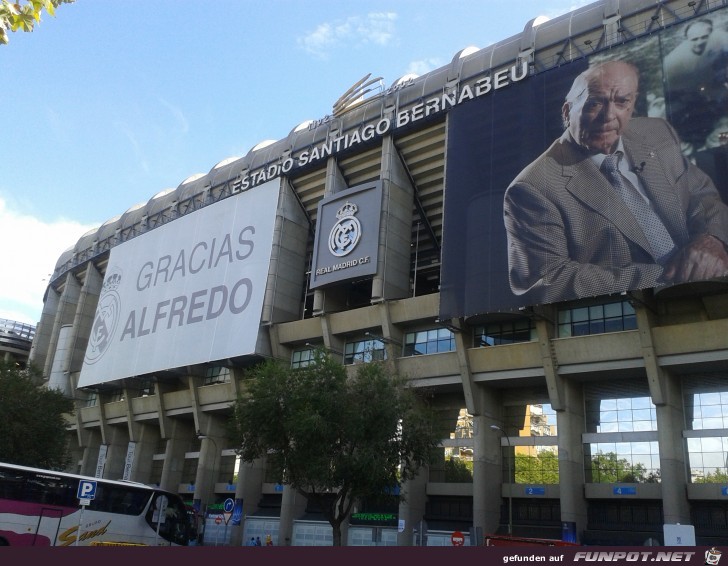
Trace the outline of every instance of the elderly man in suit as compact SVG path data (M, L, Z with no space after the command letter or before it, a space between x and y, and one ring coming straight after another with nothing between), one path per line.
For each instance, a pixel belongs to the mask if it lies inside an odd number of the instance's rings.
M524 304L543 303L728 275L728 211L709 177L682 156L678 137L670 125L659 118L632 118L638 91L639 72L632 64L613 60L589 69L576 78L562 108L565 132L548 150L523 170L509 186L504 198L504 219L508 240L509 278L512 292L524 298Z

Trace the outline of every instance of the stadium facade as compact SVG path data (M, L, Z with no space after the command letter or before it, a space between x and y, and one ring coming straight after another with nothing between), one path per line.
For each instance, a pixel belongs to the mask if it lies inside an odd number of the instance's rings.
M330 116L297 125L284 140L260 142L245 157L226 160L112 219L85 235L58 259L29 356L51 385L76 398L77 412L68 420L75 472L150 483L181 492L206 518L205 544L231 543L269 534L280 545L331 544L330 526L300 496L270 478L264 461L237 466L234 449L225 438L225 426L245 368L268 356L304 366L319 345L349 365L386 359L416 387L430 388L440 418L443 446L428 468L406 486L399 507L380 508L361 501L344 532L350 545L451 545L461 532L467 544L495 532L596 544L637 544L663 542L663 525L694 525L698 545L728 543L728 280L721 278L670 283L615 276L595 286L575 286L557 299L530 295L511 286L503 196L513 178L563 133L562 106L570 85L580 73L601 62L625 59L640 71L640 93L634 115L666 119L682 139L683 159L708 174L721 200L728 201L726 69L728 6L724 0L600 1L546 22L531 20L521 34L483 49L463 49L448 65L422 76L404 76L387 88L367 76L337 101ZM679 79L667 67L672 53L688 49L698 22L710 28L708 72L693 64L692 91L684 96L673 88ZM535 238L550 243L539 222ZM644 161L635 165L637 174L652 166ZM611 274L635 267L611 265ZM543 209L543 226L552 220Z

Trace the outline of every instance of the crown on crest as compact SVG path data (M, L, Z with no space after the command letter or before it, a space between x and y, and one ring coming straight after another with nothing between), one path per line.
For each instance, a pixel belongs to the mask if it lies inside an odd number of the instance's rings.
M355 204L348 201L338 209L336 216L340 219L347 217L351 217L355 215L358 211L358 206Z
M103 292L111 291L115 291L120 285L122 277L120 273L113 273L104 281L103 286Z

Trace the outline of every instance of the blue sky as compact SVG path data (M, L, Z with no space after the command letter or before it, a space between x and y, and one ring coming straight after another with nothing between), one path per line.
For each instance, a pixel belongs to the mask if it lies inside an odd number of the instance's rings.
M283 138L299 123L330 114L334 101L368 72L388 86L407 73L421 74L449 63L455 53L468 46L484 47L520 33L528 21L540 15L555 17L589 2L578 0L361 0L355 3L344 0L78 0L57 10L55 18L46 15L33 33L13 33L8 45L0 46L0 77L3 123L0 132L0 317L36 324L40 315L46 280L60 254L91 228L197 173L205 173L225 158L244 155L261 140Z

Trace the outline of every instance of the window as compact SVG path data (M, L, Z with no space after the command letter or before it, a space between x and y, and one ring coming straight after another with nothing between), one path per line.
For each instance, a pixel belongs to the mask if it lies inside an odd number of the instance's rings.
M138 393L138 397L145 397L150 396L155 394L155 386L152 378L144 378L140 380Z
M344 365L349 365L361 363L368 363L374 361L386 360L386 353L384 344L381 340L375 339L368 339L350 342L345 345Z
M123 389L114 389L116 390L112 390L109 394L109 402L116 402L123 401L124 399L124 393Z
M314 348L307 348L309 349L298 350L293 352L291 362L291 368L295 369L305 367L309 365L314 361L315 353Z
M508 405L504 407L504 414L507 430L510 436L533 436L552 437L557 435L557 428L556 413L549 403L535 403L526 405Z
M226 383L230 383L230 369L226 367L218 366L207 368L204 380L203 385L210 385Z
M90 391L87 398L85 404L86 407L93 407L97 405L98 403L98 393L95 391Z
M536 339L536 333L533 321L529 318L518 319L518 320L495 322L480 326L476 326L474 330L474 344L476 347L501 345L532 341Z
M621 331L626 330L632 330L637 328L636 318L634 309L628 300L624 300L615 302L570 308L558 311L558 337L570 337Z
M725 374L689 375L683 381L683 387L686 427L688 431L687 445L690 479L691 483L728 483L728 436L724 433L728 426L728 381Z
M585 475L587 483L660 483L660 467L658 441L643 441L641 442L594 442L585 447Z
M586 409L587 428L588 432L607 433L614 432L657 431L656 414L656 408L649 397L621 398L606 398L587 402Z
M507 438L518 437L541 437L533 441L534 445L512 445L516 442L507 441L505 446L501 443L503 456L502 471L504 481L520 484L559 484L558 448L554 443L557 431L556 413L549 403L536 402L529 404L504 405L504 421Z
M410 356L455 351L455 345L454 334L450 330L443 328L437 328L406 333L405 337L404 356Z

